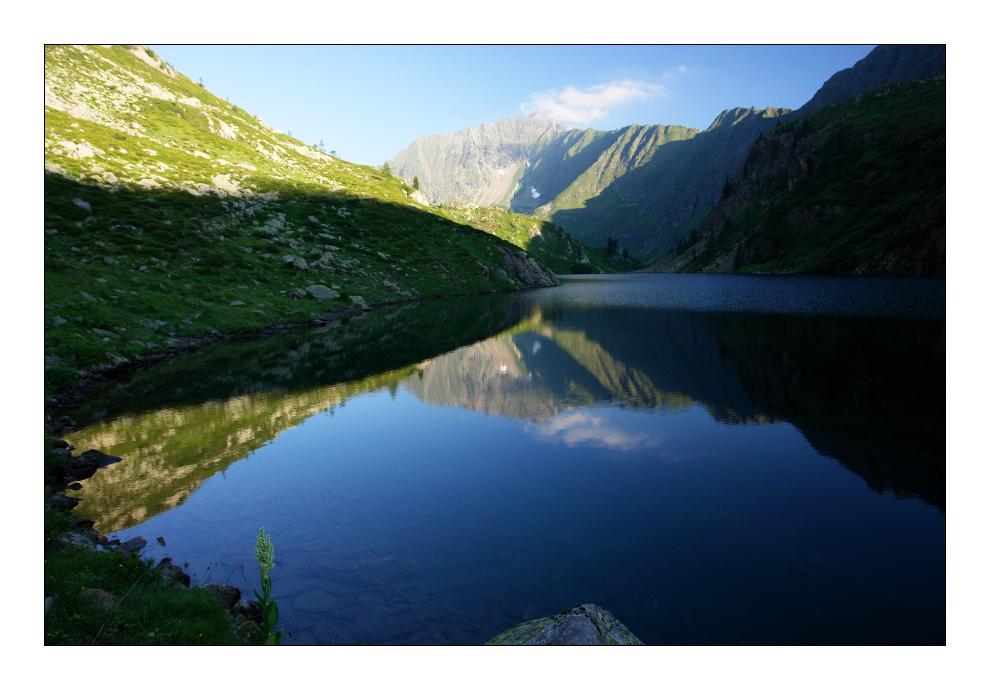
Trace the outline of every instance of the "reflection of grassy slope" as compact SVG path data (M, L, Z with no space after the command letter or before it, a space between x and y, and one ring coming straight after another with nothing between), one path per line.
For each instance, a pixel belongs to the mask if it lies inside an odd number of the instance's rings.
M45 189L46 383L63 386L91 366L121 363L168 346L170 338L233 331L256 331L279 323L309 321L329 311L352 307L355 295L370 303L444 294L514 289L523 286L514 275L506 275L503 255L496 247L512 245L414 203L401 179L326 155L280 132L173 71L152 52L139 48L50 46L46 48ZM315 284L329 286L340 296L321 303L302 289ZM283 260L287 254L304 258L307 270L291 269Z
M98 424L66 437L79 448L99 448L109 454L123 457L125 461L99 472L85 482L84 501L76 512L95 521L102 532L124 529L180 504L207 479L239 460L250 456L255 450L314 415L341 404L354 395L394 386L415 372L414 367L303 392L281 393L275 391L204 403L200 405L147 412Z
M204 481L311 416L343 402L355 394L395 387L419 371L418 363L442 352L486 337L513 324L515 311L508 300L497 295L458 299L457 304L441 300L421 302L354 317L317 330L289 332L263 339L221 343L155 368L137 372L123 388L90 396L73 412L82 422L96 417L104 420L67 437L81 451L94 447L126 459L85 481L83 513L99 522L102 529L120 529L178 504Z
M105 393L98 391L82 400L71 415L84 424L95 418L111 418L174 405L197 406L205 402L274 391L302 392L410 366L443 352L484 339L512 325L520 316L512 301L498 295L481 295L450 300L427 300L333 321L325 327L285 332L264 338L218 343L150 369L134 372L124 386Z

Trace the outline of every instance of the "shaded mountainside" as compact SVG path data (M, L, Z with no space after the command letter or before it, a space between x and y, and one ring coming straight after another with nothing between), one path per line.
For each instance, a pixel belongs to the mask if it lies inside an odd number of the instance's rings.
M860 93L893 83L934 78L945 74L945 45L880 45L852 67L838 72L828 79L810 100L800 108L781 119L787 121L801 117L829 104L844 101Z
M379 169L345 162L266 125L261 119L214 95L174 69L145 46L50 46L45 51L45 328L46 384L63 387L81 374L124 365L176 345L177 339L309 322L331 312L429 296L519 289L533 284L553 284L553 275L510 242L453 220L428 207L403 181Z
M735 176L724 185L722 199L690 240L650 271L666 271L945 275L945 82L944 78L892 84L854 97L773 129L754 144Z
M577 203L566 195L541 208L537 213L551 218L581 240L591 244L602 244L610 235L648 260L675 245L684 225L700 214L706 213L718 199L726 175L731 175L745 156L750 145L760 134L771 129L786 109L770 108L764 110L736 108L722 112L707 130L692 136L658 142L655 154L611 179L600 189L595 189Z

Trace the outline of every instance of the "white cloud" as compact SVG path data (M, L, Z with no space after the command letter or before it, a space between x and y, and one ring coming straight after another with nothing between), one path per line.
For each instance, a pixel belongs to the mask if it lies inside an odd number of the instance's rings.
M662 75L662 79L667 80L675 80L680 75L687 74L689 70L686 66L680 65L672 70L665 71Z
M564 444L571 447L581 444L588 444L596 447L627 451L636 449L657 447L661 442L661 436L654 433L642 433L621 429L609 422L605 415L582 411L561 413L543 424L527 423L524 429L538 438L545 441Z
M609 113L608 108L632 101L658 97L666 95L663 85L625 79L613 81L607 84L596 85L584 90L569 86L560 91L553 90L531 94L531 100L520 105L520 112L524 114L539 112L556 121L581 124L586 124L605 118Z

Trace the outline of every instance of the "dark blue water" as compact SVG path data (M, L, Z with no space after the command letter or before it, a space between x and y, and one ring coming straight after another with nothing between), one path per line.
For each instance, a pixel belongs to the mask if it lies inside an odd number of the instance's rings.
M258 577L252 554L259 526L272 536L279 566L271 572L285 643L478 644L525 620L592 602L610 610L647 644L945 644L945 280L647 275L566 278L563 287L515 294L443 299L381 311L314 331L207 348L84 403L78 414L94 421L69 440L125 458L86 482L79 510L122 538L163 536L168 547L150 546L146 554L185 562L201 582L229 582L250 592Z

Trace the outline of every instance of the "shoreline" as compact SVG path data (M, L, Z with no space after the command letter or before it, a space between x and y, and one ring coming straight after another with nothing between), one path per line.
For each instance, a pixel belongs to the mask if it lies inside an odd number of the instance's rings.
M257 339L301 328L318 328L341 318L369 313L379 308L419 302L429 299L499 293L497 291L460 293L376 302L359 309L355 308L325 313L321 318L307 322L273 325L258 331L247 331L216 333L203 336L176 338L174 345L154 354L140 356L120 365L94 365L84 372L70 385L45 395L45 449L63 457L64 461L49 474L47 466L44 481L46 491L45 508L61 514L68 523L65 530L55 536L56 544L66 548L76 548L128 561L135 559L144 561L149 569L161 572L164 577L180 584L188 593L201 588L223 602L229 615L230 625L250 642L261 642L251 638L254 633L252 623L262 623L261 607L258 602L243 597L239 589L228 585L194 586L187 574L168 557L152 565L153 559L142 559L140 552L148 542L139 537L122 544L116 539L111 540L95 528L95 523L91 519L74 517L73 510L83 499L66 496L64 492L74 484L92 476L98 471L123 459L105 454L99 449L86 449L80 457L71 453L76 448L60 437L62 433L72 430L77 424L68 415L77 400L111 379L126 380L131 374L163 363L183 353L194 352L206 346L224 341ZM47 623L48 612L58 597L45 597ZM75 468L69 463L92 452L85 465L75 462ZM94 593L111 598L111 594L92 588ZM546 286L527 286L511 292ZM74 469L86 476L75 476Z
M45 433L57 434L74 427L76 423L65 424L60 421L68 415L56 416L56 411L74 408L74 401L88 393L109 379L122 379L135 372L156 366L180 354L197 351L209 345L230 340L243 340L258 339L300 328L316 328L341 318L369 313L378 308L421 302L425 300L488 294L504 294L554 286L542 286L529 285L515 290L455 293L376 302L361 308L352 308L326 313L320 318L312 321L273 325L257 331L245 331L223 332L200 336L174 338L175 344L153 354L137 356L125 363L117 364L94 365L81 372L73 383L45 395Z

